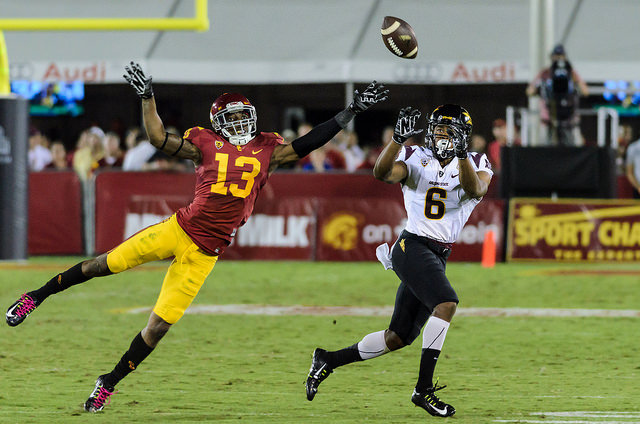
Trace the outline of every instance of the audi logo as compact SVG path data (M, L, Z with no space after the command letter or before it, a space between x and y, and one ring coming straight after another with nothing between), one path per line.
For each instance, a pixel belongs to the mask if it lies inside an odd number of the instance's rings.
M34 73L34 69L32 64L27 62L13 62L9 64L9 75L11 80L29 80L33 79Z
M394 77L397 82L408 83L432 83L441 81L443 73L442 66L436 62L415 62L397 66L394 70Z

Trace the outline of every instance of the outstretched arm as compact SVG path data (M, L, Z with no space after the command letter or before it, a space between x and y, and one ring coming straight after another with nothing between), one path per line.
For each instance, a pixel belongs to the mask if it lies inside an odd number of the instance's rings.
M363 112L373 105L387 99L388 90L381 84L374 81L361 94L355 89L353 102L344 110L340 112L329 120L313 128L309 133L295 140L289 145L280 145L275 148L271 158L270 172L276 169L278 165L296 161L330 141L340 130L344 129L351 120L359 113Z
M405 163L396 161L397 156L403 145L409 138L422 132L422 129L416 131L415 126L417 121L421 114L418 110L407 107L400 110L392 139L384 148L377 160L373 171L375 178L388 183L397 183L405 180L408 174L408 171Z
M201 152L195 145L179 136L172 134L166 132L162 121L157 112L152 86L152 77L146 77L140 66L132 61L130 65L125 67L127 74L123 75L125 79L136 91L142 102L143 120L144 126L151 144L168 155L191 160L198 164L201 162Z
M487 193L491 178L490 174L484 171L475 171L475 170L467 153L468 144L466 140L460 137L464 137L465 136L456 136L453 141L456 156L458 157L459 177L460 182L463 189L468 195L474 198L479 198L483 196Z

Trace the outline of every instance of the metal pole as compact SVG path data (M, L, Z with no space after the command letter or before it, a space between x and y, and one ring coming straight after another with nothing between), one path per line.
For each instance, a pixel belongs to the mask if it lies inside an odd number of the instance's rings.
M606 108L599 108L597 111L597 144L601 147L605 146L606 142L606 123L607 113Z
M515 113L515 106L507 106L506 111L506 126L507 130L506 139L506 146L512 146L514 141Z
M28 121L28 103L26 99L9 96L0 97L0 259L26 259L28 252L27 248L28 206Z
M542 49L541 36L542 38L541 23L542 19L541 14L541 0L530 0L529 7L530 18L529 21L529 52L530 74L530 80L533 80L542 66ZM528 100L528 108L532 117L530 128L531 145L535 146L539 144L540 132L539 114L538 113L540 99L536 96L530 96ZM524 134L525 129L523 126L522 131L522 136L526 137L530 136Z

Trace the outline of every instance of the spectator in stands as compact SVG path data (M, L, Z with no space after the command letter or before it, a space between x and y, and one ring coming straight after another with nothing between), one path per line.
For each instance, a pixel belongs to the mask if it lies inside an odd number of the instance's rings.
M281 134L284 139L284 144L289 144L297 137L296 132L291 129L284 129Z
M99 167L122 167L124 157L124 153L120 147L120 137L116 133L112 132L108 132L105 136L103 140L104 148L104 156L98 163Z
M88 130L84 136L87 145L77 149L73 157L73 167L81 180L87 180L92 177L94 170L98 168L100 160L104 157L104 148L102 136L101 136L104 132L96 130L97 127L93 127Z
M365 153L359 145L357 134L353 131L345 129L339 132L335 138L336 140L336 146L343 156L345 163L345 169L349 172L354 172L365 159Z
M379 145L367 149L363 162L358 166L357 170L372 170L374 167L377 159L380 154L385 146L390 142L393 136L394 131L394 127L388 126L383 129L381 137L381 141Z
M301 166L304 171L323 172L331 170L342 170L346 169L346 163L343 155L338 150L327 145L325 145L320 148L315 150L308 155L309 160Z
M170 156L161 151L156 149L155 153L142 165L142 170L147 171L169 171L184 172L194 168L190 165L194 162L182 160L179 158ZM181 135L175 126L167 126L166 131L171 134Z
M633 197L636 199L640 199L640 139L639 139L629 145L626 152L626 158L625 162L626 166L626 175L633 189Z
M48 140L39 130L32 128L29 135L29 146L28 157L29 169L32 171L40 171L46 167L52 160L52 155L48 147Z
M178 158L172 157L167 155L161 151L158 150L149 158L147 162L142 165L142 171L169 171L184 172L189 170L189 167L183 161Z
M140 128L136 127L132 127L127 130L124 140L125 142L125 151L127 152L132 149L136 146L138 142L137 139L139 135L140 135L142 131Z
M58 141L51 144L52 162L47 165L45 169L60 170L69 170L69 164L67 158L67 153L63 143Z
M481 135L477 134L471 136L470 146L469 147L469 151L480 153L486 153L487 149L487 142L485 137Z
M141 171L145 163L152 157L156 150L147 139L146 134L138 129L129 130L126 138L128 146L133 144L133 147L129 147L125 155L123 163L123 170L128 171Z
M331 142L311 152L307 157L301 159L297 164L297 168L305 171L322 172L337 169L345 169L346 167L344 156L336 149L334 139ZM310 123L304 122L299 125L297 132L299 137L306 135L313 127Z
M626 124L619 126L619 132L616 155L616 166L618 175L626 174L626 167L625 163L626 153L628 147L633 140L633 130L631 125Z
M557 44L550 55L551 65L541 70L528 86L526 92L528 96L540 95L541 99L540 108L540 117L546 145L575 146L583 143L579 130L579 117L578 112L579 96L588 96L588 87L569 62L564 48L561 44Z
M494 139L487 147L487 155L491 163L494 172L498 173L501 169L501 151L504 146L506 146L507 140L507 133L506 122L502 119L495 119L492 124L492 132Z

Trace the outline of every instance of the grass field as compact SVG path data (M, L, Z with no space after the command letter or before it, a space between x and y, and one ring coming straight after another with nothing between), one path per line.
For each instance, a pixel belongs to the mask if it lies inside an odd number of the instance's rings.
M171 422L330 423L415 423L440 420L413 406L409 400L417 374L421 340L398 352L338 369L322 385L313 403L306 400L303 386L315 346L335 349L356 343L364 334L386 328L389 317L313 315L277 316L188 314L173 328L142 366L122 381L104 413L89 416L80 409L99 374L110 371L137 332L145 325L148 313L126 313L133 308L151 307L158 293L167 263L155 263L118 275L93 280L50 298L20 327L0 329L0 423ZM560 318L551 316L536 317L462 316L463 308L567 308L640 310L640 266L632 264L499 265L490 271L475 264L450 263L447 272L460 297L460 316L455 317L435 374L448 386L440 395L459 411L448 422L463 423L519 422L526 423L640 423L640 340L638 336L640 318ZM398 279L375 263L221 262L215 268L193 305L246 304L379 307L392 306ZM23 291L33 289L81 258L34 258L26 264L0 263L0 305L9 306Z

